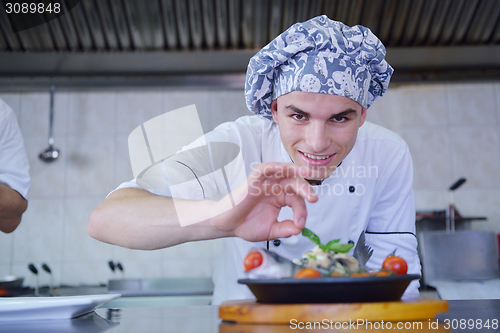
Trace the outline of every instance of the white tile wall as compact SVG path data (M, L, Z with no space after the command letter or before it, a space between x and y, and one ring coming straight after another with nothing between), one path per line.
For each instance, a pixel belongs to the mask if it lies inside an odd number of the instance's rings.
M431 188L442 189L448 187L450 183L454 181L452 173L452 157L450 149L450 136L449 131L446 127L436 128L408 128L401 132L402 136L408 144L411 152L414 168L414 176L415 188Z
M242 91L150 89L137 90L56 92L55 113L55 142L61 153L60 158L51 164L42 163L37 156L47 146L49 93L1 93L0 97L14 109L24 135L26 148L31 168L32 185L29 207L19 228L11 235L0 234L0 275L13 274L25 276L27 285L34 285L34 278L26 266L32 261L41 271L41 264L46 261L52 269L55 283L69 285L106 283L108 279L122 277L209 277L213 272L219 255L223 249L223 240L204 241L179 245L168 249L149 251L130 250L98 242L90 238L86 232L87 221L91 211L119 184L132 178L127 142L130 131L144 122L156 116L190 104L196 104L204 131L211 130L220 123L248 115ZM473 223L473 228L500 232L500 83L478 83L474 84L445 84L407 85L392 88L368 110L368 120L395 130L407 141L412 152L415 172L415 197L417 209L444 209L448 201L447 189L458 177L467 177L468 181L455 193L456 206L462 214L487 216L489 221ZM107 264L109 260L122 263L126 273L112 273ZM40 277L41 284L50 283L50 276L44 272Z
M495 93L495 86L491 83L477 83L475 84L456 84L448 85L449 109L450 123L453 125L462 125L469 126L478 124L483 125L488 125L497 124L498 112L496 108Z
M407 86L403 86L397 89L399 99L398 104L401 114L402 126L414 127L415 126L438 127L446 126L448 123L447 111L448 107L446 86L434 84L429 85Z

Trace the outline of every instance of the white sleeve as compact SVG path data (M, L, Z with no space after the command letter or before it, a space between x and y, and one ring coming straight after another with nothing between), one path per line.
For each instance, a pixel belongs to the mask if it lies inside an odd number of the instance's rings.
M24 146L23 138L16 119L11 108L4 102L0 99L0 183L4 183L21 194L27 200L30 186L29 165Z
M421 274L421 268L417 250L417 243L415 223L415 210L413 190L413 170L411 156L407 145L384 157L389 161L381 172L377 184L377 193L366 231L366 243L373 248L373 254L366 266L372 269L380 269L385 258L396 250L396 254L405 259L408 265L408 274ZM404 295L418 295L419 282L415 279L407 289Z

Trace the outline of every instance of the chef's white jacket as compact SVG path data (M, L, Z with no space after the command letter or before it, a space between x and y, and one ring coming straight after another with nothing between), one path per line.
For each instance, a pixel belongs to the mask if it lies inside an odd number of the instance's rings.
M0 183L4 183L21 194L27 200L30 186L29 165L24 146L24 142L17 122L12 110L5 102L0 99Z
M380 269L384 259L395 250L397 255L403 257L408 262L408 273L420 274L420 264L417 252L417 240L415 234L415 211L412 185L413 179L412 161L408 147L404 140L392 131L366 121L359 130L355 145L333 174L320 185L314 187L320 199L315 203L306 203L308 215L306 226L318 235L323 243L339 238L341 243L356 242L362 232L366 231L366 244L373 248L373 254L366 267L376 270ZM217 152L211 151L209 157L196 153L187 157L172 158L158 164L157 171L150 171L137 180L122 184L118 188L142 186L159 195L173 196L167 184L157 184L160 178L171 179L170 185L184 183L183 194L176 190L174 197L196 200L205 198L218 200L230 188L240 184L245 177L256 164L266 162L292 162L282 144L277 123L255 116L244 116L235 121L223 124L182 150L186 152L202 145L220 142L231 143L241 148L240 163L236 162L225 170L225 175L221 175L214 159ZM252 243L239 238L226 238L224 249L213 277L215 287L212 304L218 304L226 300L254 298L247 286L238 284L236 280L244 278L243 260L252 247L266 248L266 242ZM276 246L270 241L270 250L289 259L300 259L304 253L312 249L316 245L305 237L300 235L280 240L281 244ZM294 219L291 207L283 207L277 220ZM417 295L419 283L414 280L407 289L405 295ZM210 179L201 164L211 164L215 176Z

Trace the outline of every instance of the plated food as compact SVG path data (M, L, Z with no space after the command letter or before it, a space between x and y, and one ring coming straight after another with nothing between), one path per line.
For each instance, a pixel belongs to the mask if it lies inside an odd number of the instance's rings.
M361 265L356 258L346 253L352 248L353 244L342 244L339 239L333 240L323 245L318 236L308 229L304 228L302 234L316 244L314 248L303 255L301 259L296 259L292 261L282 257L277 254L267 250L256 248L251 250L246 257L244 261L245 271L250 279L307 278L334 277L367 277L374 276L378 277L407 274L407 265L404 259L393 254L389 255L384 262L382 269L375 271L369 271Z
M336 239L322 245L318 236L308 229L304 229L302 234L312 240L316 245L313 249L304 254L302 258L291 261L265 249L255 248L250 251L244 261L244 268L248 278L239 280L239 283L247 285L256 297L258 302L273 303L336 303L398 301L412 280L420 278L418 274L406 274L405 261L393 253L384 262L384 267L377 271L369 271L364 268L364 262L359 263L356 258L346 253L352 248L353 244L342 244Z

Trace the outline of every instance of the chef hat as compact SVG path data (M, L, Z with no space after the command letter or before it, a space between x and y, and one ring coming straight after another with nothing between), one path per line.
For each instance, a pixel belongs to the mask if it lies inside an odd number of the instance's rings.
M314 92L344 96L353 99L366 109L387 90L393 69L384 59L386 51L380 40L367 28L359 25L350 28L341 22L330 20L325 14L301 23L295 24L278 36L250 59L246 75L245 94L247 106L253 112L271 120L271 102L278 97L292 91Z

